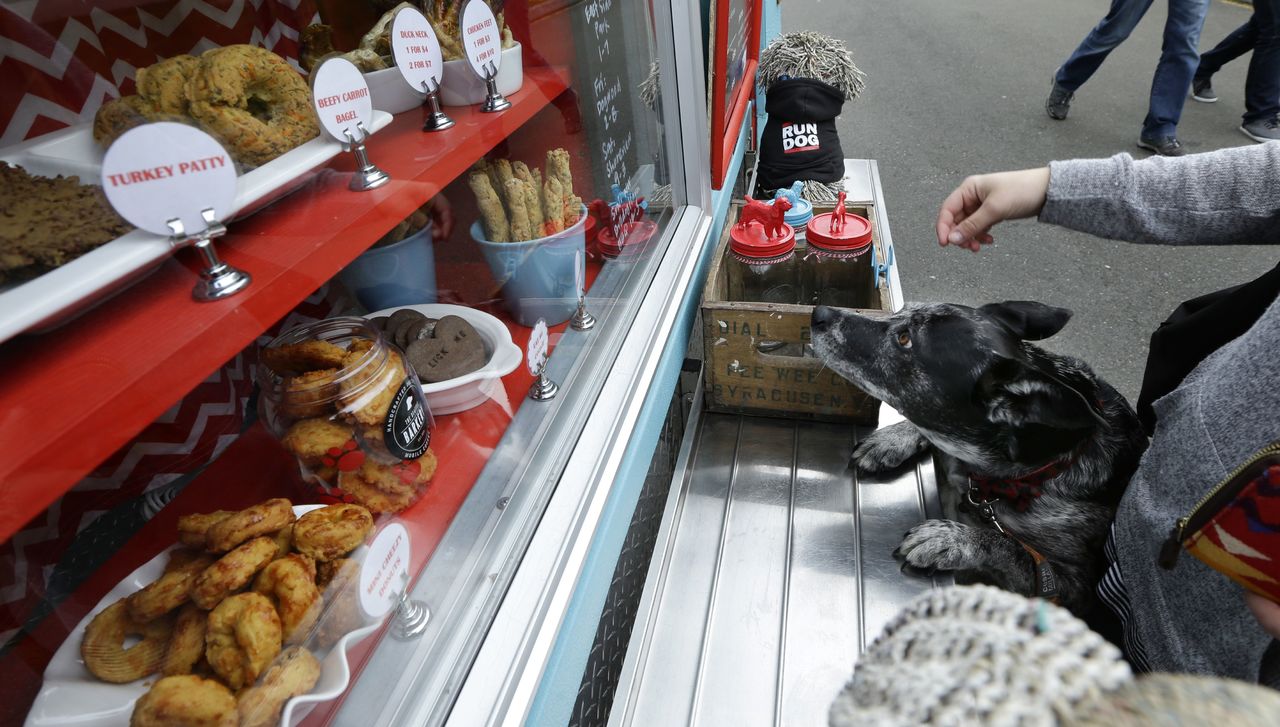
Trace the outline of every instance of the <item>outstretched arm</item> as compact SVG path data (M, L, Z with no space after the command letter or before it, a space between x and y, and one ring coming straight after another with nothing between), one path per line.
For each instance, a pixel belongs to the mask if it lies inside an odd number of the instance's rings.
M1225 150L1177 158L1155 157L1137 162L1125 153L1108 159L1053 162L1045 168L968 177L943 203L936 226L940 244L960 246L975 251L992 240L990 229L1000 221L1039 215L1039 220L1103 237L1152 244L1280 244L1280 144L1273 143Z

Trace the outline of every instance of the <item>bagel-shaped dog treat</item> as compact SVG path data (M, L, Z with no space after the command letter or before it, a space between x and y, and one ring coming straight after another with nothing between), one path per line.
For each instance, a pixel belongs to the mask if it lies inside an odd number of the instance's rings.
M287 556L293 548L293 535L294 525L290 524L275 533L272 537L277 546L277 559Z
M200 57L200 64L191 77L187 91L190 102L190 114L219 139L237 161L250 166L262 165L318 135L319 128L306 82L280 56L261 48L245 45L233 45L208 51Z
M239 590L249 583L255 574L276 557L277 544L271 537L258 537L238 547L201 572L192 585L190 593L192 602L204 610L212 609L230 594Z
M167 676L157 681L151 689L136 702L130 722L130 727L237 727L238 718L236 697L223 685L213 680L190 675Z
M139 96L127 96L104 103L95 115L92 133L94 139L100 146L107 147L126 131L159 118L159 113L150 102Z
M136 83L138 94L144 98L160 113L176 115L187 115L189 108L189 100L187 96L187 87L190 78L200 64L199 59L189 55L177 55L148 67L136 69Z
M408 460L392 465L382 465L368 458L358 470L340 473L338 483L341 488L372 513L378 514L399 512L407 508L417 500L436 471L437 461L435 454L430 448L417 460Z
M130 617L141 623L149 622L177 608L189 600L189 593L193 583L199 575L214 563L214 557L203 555L188 560L184 555L180 564L164 573L160 578L127 598Z
M206 548L208 531L211 526L233 515L235 511L220 511L204 514L192 514L180 516L178 520L178 539L180 543L189 547L202 549Z
M258 685L246 689L238 698L239 727L269 727L279 723L284 704L293 697L309 692L316 684L320 675L320 664L312 653L301 647L294 647L284 650L271 665Z
M204 653L208 614L194 604L187 604L178 613L161 667L161 673L167 676L191 674Z
M246 541L259 536L277 532L295 520L291 502L283 498L274 498L237 512L209 527L206 538L206 548L212 552L226 552Z
M282 635L280 619L269 600L261 594L250 592L228 597L210 612L206 637L206 657L212 669L235 691L253 683L281 649Z
M113 683L128 683L158 671L163 660L172 629L172 622L168 619L158 619L145 624L138 623L129 617L127 603L123 598L97 614L86 628L81 646L81 655L88 670L101 680ZM123 644L128 636L141 637L140 642L126 649Z
M373 526L372 516L366 508L351 504L335 504L306 513L296 522L294 530L294 547L300 552L322 562L337 559L351 552L361 544Z
M341 405L350 417L361 424L378 427L383 427L392 401L406 377L403 362L399 354L389 349L385 363L367 359L368 352L349 353L345 360L345 366L351 369L352 373L340 383Z
M279 615L285 643L298 643L304 639L320 614L322 605L321 594L315 583L316 571L314 560L304 555L291 554L269 564L255 580L254 591L268 597Z

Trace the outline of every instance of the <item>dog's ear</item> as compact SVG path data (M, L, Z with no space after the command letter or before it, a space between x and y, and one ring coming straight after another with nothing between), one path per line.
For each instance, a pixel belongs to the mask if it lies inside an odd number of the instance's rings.
M1095 427L1106 422L1102 414L1081 386L1074 386L1052 372L1042 370L1020 360L1000 357L980 377L975 388L975 400L986 410L989 421L1008 426L1007 443L1011 460L1027 462L1039 461L1071 449L1091 434Z
M980 306L977 310L991 318L1020 339L1033 341L1048 338L1063 329L1072 316L1072 311L1032 301L1007 301Z

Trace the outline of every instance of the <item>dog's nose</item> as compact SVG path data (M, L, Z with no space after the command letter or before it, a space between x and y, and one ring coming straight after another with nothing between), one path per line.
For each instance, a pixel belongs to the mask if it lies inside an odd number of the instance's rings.
M811 318L811 326L814 331L820 331L824 330L837 319L837 312L833 309L829 307L820 305L814 308Z

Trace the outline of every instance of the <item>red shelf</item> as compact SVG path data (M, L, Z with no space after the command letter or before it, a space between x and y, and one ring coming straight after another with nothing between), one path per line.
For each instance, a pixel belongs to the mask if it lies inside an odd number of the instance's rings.
M254 281L246 291L218 303L196 303L189 294L196 278L194 255L180 254L136 286L52 333L15 339L0 346L0 479L6 504L0 511L0 542L8 538L191 389L254 340L385 233L567 90L567 80L553 68L526 68L523 90L511 95L512 108L500 114L481 114L473 107L448 109L458 125L446 132L422 133L422 112L403 113L368 142L370 156L394 180L379 190L359 194L346 189L353 167L346 154L295 194L246 220L232 224L230 233L217 244L227 262L252 274Z

